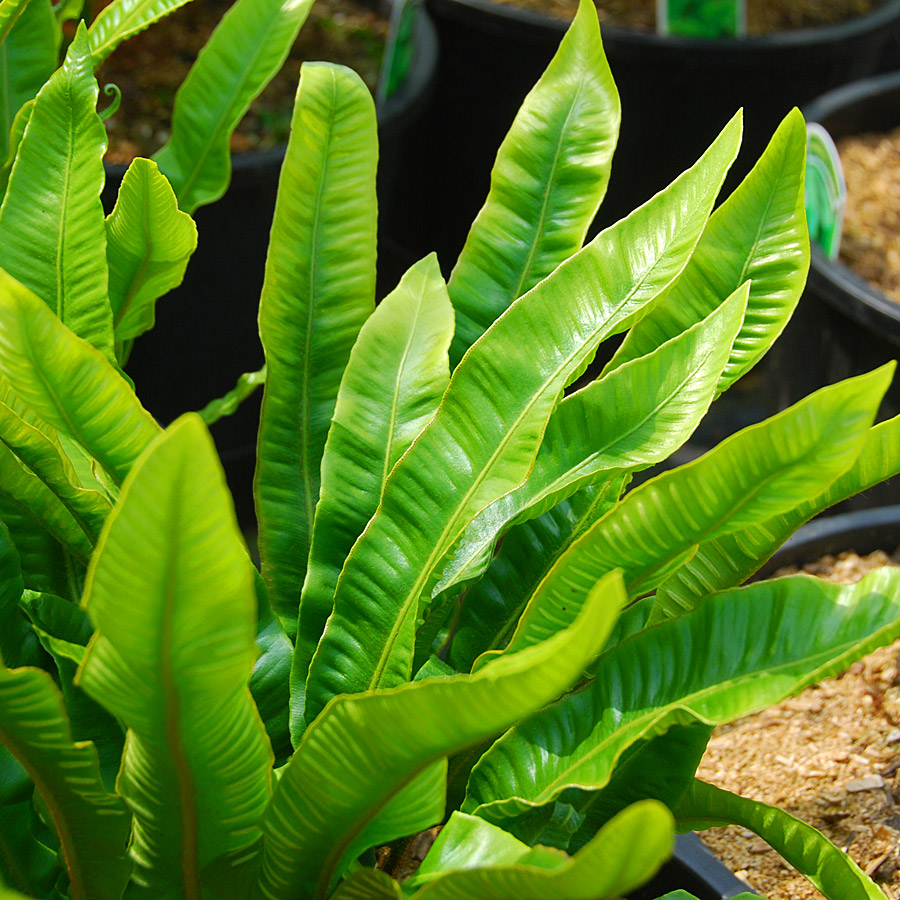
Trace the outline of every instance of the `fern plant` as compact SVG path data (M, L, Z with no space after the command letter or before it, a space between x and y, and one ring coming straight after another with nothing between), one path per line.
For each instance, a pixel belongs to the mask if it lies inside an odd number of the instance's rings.
M152 322L153 303L182 273L194 226L154 163L136 160L107 221L99 210L100 135L88 37L82 29L36 100L17 146L0 224L0 672L0 896L108 900L123 898L400 900L618 898L650 878L671 851L674 831L734 821L758 832L831 898L881 898L879 888L844 854L791 815L697 781L694 774L713 727L790 695L900 634L900 575L887 569L845 588L802 575L740 586L800 524L832 504L900 470L899 420L872 425L893 366L822 389L783 413L733 436L701 458L629 489L633 474L668 459L689 437L716 398L761 359L800 297L809 258L802 201L806 131L796 110L786 118L750 175L713 213L716 196L741 140L738 114L693 166L639 209L582 246L608 181L620 112L592 3L585 1L549 68L525 102L498 154L489 195L448 283L432 255L415 264L375 309L376 133L373 100L353 72L323 63L303 66L281 179L259 316L267 363L255 485L261 567L250 562L207 429L195 413L162 430L140 404L114 350ZM418 870L400 881L407 840L439 824L442 830ZM598 379L568 393L606 338L626 334Z

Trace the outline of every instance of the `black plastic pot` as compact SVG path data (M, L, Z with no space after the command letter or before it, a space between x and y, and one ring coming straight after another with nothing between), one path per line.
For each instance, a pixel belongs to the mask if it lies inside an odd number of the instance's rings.
M821 385L867 371L884 362L900 357L900 307L839 261L831 261L814 246L806 291L776 353L781 382L780 403L785 405ZM803 108L807 119L822 124L834 138L866 132L883 132L900 125L900 72L856 82L828 93ZM889 391L881 410L884 416L900 413L900 384L895 383Z
M622 98L623 122L609 189L597 223L609 224L639 205L695 161L739 106L745 109L744 149L731 182L748 170L785 113L834 86L872 73L892 25L900 20L900 0L889 0L875 11L840 24L745 39L708 40L673 38L610 27L603 29L605 49ZM568 25L563 21L487 0L426 0L439 32L441 55L434 107L419 139L417 183L425 183L427 189L410 202L405 243L422 251L437 249L445 269L454 262L471 221L487 194L490 169L497 149L520 104L549 61Z
M900 544L900 505L892 505L818 518L806 524L793 535L760 570L755 579L769 577L782 567L811 563L826 555L850 551L865 555L879 549L891 554Z
M654 900L669 892L680 889L687 891L700 900L724 900L750 890L746 884L738 880L728 868L707 849L696 834L677 835L674 857L666 863L652 880L627 896L631 900Z
M266 152L253 152L232 156L233 171L230 186L221 200L197 210L198 247L189 264L183 284L157 303L157 327L137 340L126 368L145 407L165 425L184 412L202 408L208 401L229 391L242 373L257 369L264 363L257 327L258 302L264 275L265 261L284 147ZM415 58L404 86L378 109L380 155L378 177L379 196L385 211L379 237L379 278L383 291L392 288L411 256L390 236L391 199L401 175L399 153L426 106L434 77L437 56L435 30L426 14L417 20ZM237 413L214 424L212 431L233 493L242 527L253 528L252 482L260 396L258 391ZM107 165L107 184L103 198L107 211L112 208L125 167Z

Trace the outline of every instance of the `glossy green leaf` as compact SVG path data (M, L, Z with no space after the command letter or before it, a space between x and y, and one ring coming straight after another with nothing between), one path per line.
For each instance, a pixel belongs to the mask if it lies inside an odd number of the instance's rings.
M384 872L373 869L360 869L353 873L350 877L343 881L335 892L329 896L331 900L402 900L402 892L399 884Z
M30 0L0 0L0 43L1 45L12 29L14 25L26 7Z
M52 592L76 601L81 593L80 579L83 575L83 565L80 572L74 572L75 567L63 548L43 526L38 516L7 497L0 491L0 520L6 524L20 560L23 582L27 589ZM24 661L13 656L9 659L10 664L20 664Z
M504 648L510 639L526 603L555 561L579 535L614 506L627 479L623 479L585 488L537 518L517 526L508 532L484 578L470 588L462 599L448 655L449 662L459 671L469 671L479 654Z
M105 232L100 194L104 181L102 158L107 146L106 132L96 112L98 89L93 73L86 34L82 24L68 50L65 63L39 91L19 146L0 213L0 266L42 299L61 321L112 359L112 324L108 298Z
M392 797L376 816L370 821L344 853L344 860L337 870L342 871L346 865L367 849L381 846L399 838L415 835L424 830L441 823L445 815L447 780L447 761L445 757L429 765Z
M598 585L576 624L544 644L502 659L475 675L432 678L387 690L337 697L305 732L301 743L282 773L263 821L265 838L260 895L271 900L323 898L347 847L395 794L428 766L466 746L497 733L568 688L601 647L615 618L616 598L621 596L621 579L614 575Z
M59 36L52 10L50 0L30 0L18 16L10 32L0 46L0 69L5 73L0 82L0 160L6 161L10 150L9 139L11 128L19 110L29 101L33 99L57 66Z
M133 339L153 327L155 320L155 300L181 283L188 261L197 244L197 229L191 217L179 210L171 186L152 161L138 158L133 161L123 177L115 207L106 221L107 257L109 268L109 298L112 311L115 341ZM105 13L122 0L116 0L104 9Z
M452 868L443 875L439 864L429 864L422 878L428 882L412 894L412 900L491 900L498 897L514 897L518 900L598 900L621 897L650 878L671 854L674 842L672 814L661 804L651 800L636 804L621 813L600 830L593 840L573 857L522 844L517 858L513 858L508 835L486 822L456 813L432 849L444 864L449 856ZM506 863L478 860L487 864L475 866L456 858L454 842L477 846L483 852L497 843L506 850Z
M316 511L308 569L301 596L292 677L292 716L302 719L305 684L309 664L331 612L333 595L344 560L378 506L389 471L436 411L449 379L448 349L453 332L453 310L434 254L413 266L363 326L349 359L340 388L322 460L320 498Z
M14 117L9 134L9 155L5 162L0 166L0 204L5 196L12 167L15 161L15 157L34 105L33 99L23 104Z
M13 666L18 665L18 656L19 646L27 629L27 624L20 613L18 605L24 589L21 565L16 548L4 523L0 519L0 655Z
M100 462L117 482L121 482L135 460L161 429L143 408L125 378L94 348L71 332L29 291L0 270L0 371L22 400L50 425L69 434Z
M255 657L256 605L251 564L245 550L212 440L197 416L187 414L160 436L134 466L100 540L85 586L85 604L96 630L75 682L126 725L128 732L117 787L136 819L131 851L140 883L161 895L200 897L210 867L209 877L240 884L242 866L251 865L259 836L258 821L269 798L272 752L247 687Z
M873 649L891 641L900 631L900 571L885 568L850 586L838 585L804 576L777 579L715 595L691 613L647 629L620 643L598 659L594 681L511 730L494 744L473 770L464 809L515 831L515 819L534 807L550 803L569 787L593 791L605 787L619 759L637 742L649 739L677 725L725 723L772 704L844 668Z
M0 443L0 493L9 501L26 511L57 541L85 565L91 556L93 547L90 539L72 515L43 481L27 469L7 447L4 443Z
M445 589L454 582L458 571L493 543L501 529L551 507L584 486L608 476L611 469L623 473L641 469L665 460L691 436L712 401L716 386L744 316L749 284L745 284L704 320L642 358L619 368L563 400L550 418L532 470L525 484L495 502L472 520L444 571L439 588Z
M106 793L101 782L96 752L90 743L73 743L62 699L49 674L41 670L28 668L9 670L0 665L0 739L28 772L47 804L60 840L74 900L119 900L131 871L127 850L131 820L119 796Z
M257 371L241 374L233 389L226 394L209 402L198 414L208 426L224 417L234 414L243 402L247 399L259 388L265 385L267 370L265 365Z
M517 302L475 343L456 370L437 414L390 474L381 505L349 556L336 592L332 619L313 660L307 685L307 722L311 721L333 695L401 683L411 676L415 620L426 615L432 591L440 579L440 562L476 513L524 481L531 468L546 422L571 376L588 361L602 338L628 327L681 270L690 253L737 146L741 121L736 117L696 165L638 210L600 235Z
M799 503L796 507L759 523L701 544L693 558L669 577L660 587L657 593L660 610L675 612L692 608L710 593L740 584L762 566L797 528L828 508L900 473L900 416L872 427L859 455L850 468L833 482L823 493Z
M620 120L619 98L602 47L596 9L588 2L583 2L546 72L526 98L498 152L487 201L473 225L448 285L458 319L452 351L454 366L468 348L514 300L525 293L581 247L586 232L605 193Z
M767 421L743 430L695 461L664 473L639 487L568 549L538 588L522 618L510 647L538 639L571 617L590 580L618 566L624 570L630 599L649 591L694 554L699 543L739 530L791 509L850 467L860 452L892 373L893 364L873 372L823 389ZM650 621L664 616L661 608Z
M88 36L95 70L114 51L119 44L185 4L188 0L113 0L99 11L88 30Z
M238 0L225 15L199 54L195 63L176 94L170 140L154 157L174 188L180 208L188 213L221 197L229 183L231 171L229 139L234 129L255 99L281 67L312 5L312 0Z
M91 741L96 748L102 781L108 791L114 791L124 742L124 734L117 721L83 692L74 682L77 666L82 662L86 647L94 630L82 606L52 595L28 592L22 600L22 607L31 621L42 646L56 664L57 680L64 700L72 736L75 741Z
M374 309L376 233L376 120L372 97L357 75L342 67L325 64L304 64L292 120L291 136L282 170L260 307L260 330L268 372L262 407L255 488L262 568L273 606L292 634L295 629L299 598L307 563L315 508L319 493L321 460L341 378L360 328Z
M745 319L717 389L719 394L757 363L787 323L803 289L809 264L809 246L803 197L806 150L806 130L802 115L795 108L780 125L763 155L738 188L712 216L687 268L666 299L631 331L611 363L613 367L643 355L706 316L726 296L747 280L752 281Z
M95 482L94 487L83 487L53 428L42 422L21 404L0 376L0 443L17 457L62 503L92 544L96 542L101 528L112 507L109 500Z
M755 833L768 843L813 884L829 900L887 900L886 896L845 852L833 844L818 830L777 807L742 797L696 779L691 790L676 810L679 828L683 830L699 830L720 825L736 824Z

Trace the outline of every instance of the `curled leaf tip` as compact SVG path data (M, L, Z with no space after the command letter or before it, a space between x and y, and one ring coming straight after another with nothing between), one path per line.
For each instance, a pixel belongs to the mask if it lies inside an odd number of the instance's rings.
M121 90L115 83L109 83L104 86L103 91L105 95L112 98L106 109L101 112L98 111L101 121L105 122L118 111L121 101Z

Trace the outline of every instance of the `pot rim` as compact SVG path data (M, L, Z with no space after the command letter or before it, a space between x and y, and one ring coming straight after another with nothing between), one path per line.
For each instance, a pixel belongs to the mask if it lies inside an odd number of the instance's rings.
M639 32L612 25L602 26L605 41L611 39L624 44L647 45L670 49L676 52L705 53L733 53L745 49L751 51L798 50L823 44L843 42L888 27L900 18L900 0L888 0L874 10L838 23L741 38L718 38L714 39L662 36L654 32ZM519 27L530 30L548 30L562 34L568 27L570 21L490 0L428 0L433 8L456 9L461 12L467 11L483 17L491 16L506 21L510 27Z
M415 26L415 50L408 75L400 90L376 108L379 136L396 129L410 113L424 103L436 72L438 56L438 44L435 26L425 8L421 7ZM286 142L266 150L252 150L230 154L232 173L281 167L287 147ZM124 163L104 163L107 177L122 179L128 167Z

